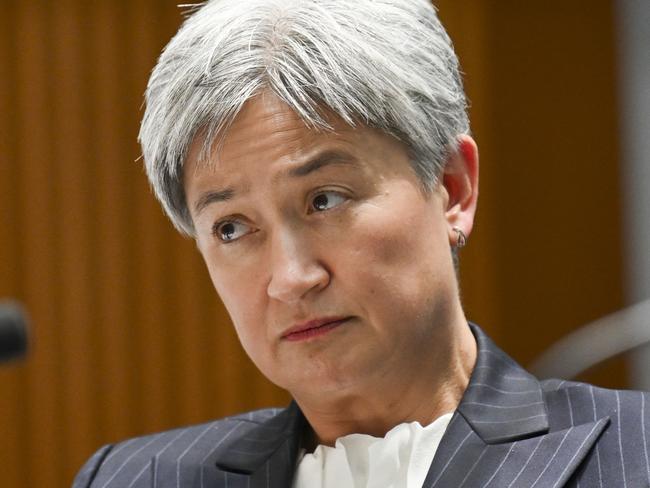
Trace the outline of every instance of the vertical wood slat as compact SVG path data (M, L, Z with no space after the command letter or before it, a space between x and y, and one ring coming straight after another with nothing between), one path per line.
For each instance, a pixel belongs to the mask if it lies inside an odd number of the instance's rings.
M19 238L16 234L18 230L18 208L15 188L17 171L16 158L16 128L14 124L16 109L14 94L16 81L12 67L14 63L15 41L13 34L12 22L15 18L15 8L12 2L2 2L0 6L0 300L18 296L18 265L19 255L17 242ZM0 368L0 450L0 464L3 468L2 475L9 487L21 487L23 461L28 453L23 433L24 417L22 409L25 403L24 390L25 366L20 363Z
M85 36L81 4L73 0L62 0L53 3L49 21L52 25L54 42L49 46L52 65L52 88L56 94L49 109L56 130L50 156L56 175L53 183L58 190L57 263L56 287L59 291L61 314L56 330L60 346L60 366L62 373L62 383L58 396L64 412L61 427L65 431L60 448L61 456L59 461L64 473L70 472L80 460L75 454L78 446L96 442L92 385L93 381L93 329L95 325L94 282L96 278L93 242L91 235L95 231L93 210L96 179L88 157L88 146L93 142L85 130L87 115L86 108L90 94L83 75L85 63L81 41Z
M136 334L141 345L138 382L140 407L145 416L140 428L144 431L158 430L160 426L172 426L175 406L175 401L170 377L174 376L173 369L177 360L174 356L169 328L174 326L169 320L173 298L169 290L173 286L168 277L172 276L170 246L170 240L177 239L141 178L136 184L134 202L135 207L134 224L140 232L136 247L130 249L135 257L134 282L139 292L136 296L137 307L135 311L137 327ZM147 3L145 7L150 17L156 20L160 18L153 4ZM157 22L148 24L148 29L157 29ZM140 106L141 98L133 105L134 109ZM132 24L131 29L134 34L139 30ZM145 83L141 83L141 91L145 89ZM151 288L150 283L155 283L159 285Z
M130 231L128 227L128 180L132 175L125 170L125 155L121 112L123 108L121 78L123 58L128 54L120 51L118 41L121 21L117 7L122 2L111 2L101 1L91 10L88 31L90 78L94 90L91 121L93 147L90 153L97 176L96 188L97 208L97 252L99 260L97 279L99 283L99 299L96 323L100 338L101 350L97 351L99 370L97 374L101 388L97 392L99 413L97 420L101 427L101 434L103 442L120 438L133 429L134 407L132 377L134 373L130 347L129 328L134 325L129 310L128 256Z
M38 469L23 463L19 486L47 486L62 477L56 453L63 444L62 421L59 399L61 380L59 373L60 356L59 339L55 326L59 321L57 270L56 239L59 232L56 193L52 185L54 177L51 155L52 127L48 116L53 95L47 88L47 82L50 78L50 61L47 48L51 41L48 31L48 10L32 2L18 2L17 9L15 35L21 54L16 58L17 92L17 108L16 121L18 129L17 154L19 173L16 188L20 204L21 242L24 257L19 270L24 288L23 297L33 319L36 339L27 370L27 404L22 406L28 420L23 434L28 445L30 459L38 459Z
M167 257L162 245L164 239L170 237L164 235L162 226L152 216L155 209L148 196L144 195L136 199L138 209L136 213L136 224L143 237L139 243L139 249L133 251L138 263L133 280L135 287L135 298L138 306L135 312L135 322L138 328L134 332L142 346L138 360L138 400L140 404L139 410L145 421L141 426L144 431L154 430L156 426L169 424L170 410L165 382L165 375L169 359L161 329L167 323L166 319L168 315L166 295L163 288L168 270ZM149 286L148 283L157 283L155 287Z
M179 417L197 422L209 413L205 410L207 395L207 391L204 387L202 375L204 370L209 367L205 357L206 339L206 328L201 308L202 296L205 292L205 280L201 279L203 270L198 268L201 264L195 256L196 250L186 245L174 247L173 253L170 257L173 264L172 271L176 279L173 294L177 304L173 318L174 335L177 340L175 348L178 352L179 361L175 361L175 365L179 378L184 379L179 384L182 388L176 393L179 400Z

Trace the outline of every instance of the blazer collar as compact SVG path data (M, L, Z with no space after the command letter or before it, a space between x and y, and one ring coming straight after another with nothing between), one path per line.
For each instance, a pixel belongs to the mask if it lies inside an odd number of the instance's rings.
M263 466L266 462L283 448L288 451L289 459L296 459L301 437L307 422L295 401L292 401L288 407L264 422L257 424L247 431L245 435L236 438L216 457L216 465L220 470L241 474L252 474ZM293 468L292 463L288 468Z
M477 360L468 386L457 409L483 441L488 444L514 440L549 431L548 417L543 398L541 385L536 378L526 371L494 344L480 328L470 322L470 327L476 339L477 345Z

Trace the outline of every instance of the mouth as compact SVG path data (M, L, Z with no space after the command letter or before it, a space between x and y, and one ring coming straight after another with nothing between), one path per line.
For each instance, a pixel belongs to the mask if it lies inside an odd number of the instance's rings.
M302 341L322 336L328 333L351 319L351 317L329 317L309 321L290 328L282 334L282 339L289 341Z

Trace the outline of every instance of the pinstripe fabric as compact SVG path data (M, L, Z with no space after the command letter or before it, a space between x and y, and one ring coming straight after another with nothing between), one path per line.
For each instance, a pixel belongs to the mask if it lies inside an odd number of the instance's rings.
M477 361L468 387L444 435L423 486L427 488L465 487L470 488L560 487L599 488L631 488L650 487L649 444L646 428L650 423L647 393L607 390L584 384L557 380L539 381L524 370L491 342L478 327L471 325L479 350ZM100 449L79 472L73 488L181 488L273 488L290 487L302 433L308 427L296 403L283 410L262 410L210 423L130 440Z

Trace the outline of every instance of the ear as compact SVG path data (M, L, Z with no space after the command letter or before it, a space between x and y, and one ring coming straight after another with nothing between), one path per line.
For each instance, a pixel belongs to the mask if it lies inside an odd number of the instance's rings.
M446 163L441 182L443 192L447 193L447 201L445 213L445 217L448 223L448 232L451 245L456 245L458 237L453 228L458 228L467 236L471 234L477 204L479 176L479 162L478 149L474 140L469 135L460 135L457 140L457 149L451 153Z

